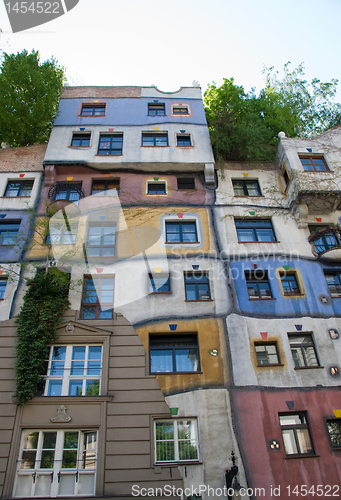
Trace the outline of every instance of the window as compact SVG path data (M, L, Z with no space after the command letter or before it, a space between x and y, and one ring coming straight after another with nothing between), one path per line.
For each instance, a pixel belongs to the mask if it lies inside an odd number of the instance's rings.
M191 137L190 135L182 134L181 135L177 135L177 146L188 147L188 146L192 146L191 141Z
M77 236L78 225L69 225L69 231L64 225L60 227L54 223L51 223L49 233L46 238L45 242L49 245L52 244L56 245L59 244L75 244Z
M169 293L170 291L170 278L169 274L160 274L162 273L155 275L149 274L149 292L152 293Z
M84 395L89 396L100 395L102 347L99 345L81 345L73 346L69 345L67 346L53 346L50 350L44 395L47 396L80 396Z
M194 190L195 188L195 180L194 178L180 177L181 178L177 178L177 186L178 190Z
M282 177L284 182L283 186L285 191L288 188L290 181L288 173L286 169L284 169L282 173Z
M100 136L98 151L97 155L121 155L123 150L123 134L105 134Z
M24 430L23 433L17 468L17 474L14 497L49 497L83 495L95 495L95 477L97 457L97 431L59 430L49 430Z
M196 226L196 222L166 222L166 243L193 243L198 241Z
M115 256L116 228L113 224L109 223L103 224L97 223L99 224L94 223L89 226L88 230L87 249L87 257L111 257Z
M0 300L4 299L6 287L7 285L7 278L0 278Z
M31 196L31 192L33 187L34 180L28 180L26 181L8 181L4 197L27 197Z
M118 195L119 193L120 180L107 180L105 181L93 181L91 195L94 195L101 192L109 191L115 189L116 189ZM103 193L106 194L108 193Z
M163 147L168 146L168 133L142 133L142 146Z
M90 146L90 133L73 133L73 135L71 145L73 147L86 147Z
M332 297L341 297L341 270L332 271L324 271L329 291Z
M209 281L208 275L205 273L185 273L184 277L185 283L185 288L186 300L200 301L205 300L211 300Z
M326 232L322 232L318 238L313 241L317 254L319 254L331 249L341 246L341 238L337 231L335 231L333 227L327 226L309 226L310 233L314 234L317 229L322 229L326 228Z
M155 459L156 463L169 462L198 461L199 455L197 425L196 420L183 418L184 419L163 420L155 421Z
M301 165L302 165L304 171L329 171L329 169L323 157L319 156L300 156Z
M148 104L148 115L156 116L165 115L165 104L161 103L159 104L150 104L152 103Z
M189 113L188 106L173 106L172 111L173 114L176 115L188 115Z
M113 316L113 302L114 280L111 278L90 278L86 277L84 281L83 295L82 299L81 318L84 319L111 319Z
M104 116L106 111L106 105L104 104L98 104L94 105L91 104L87 105L82 105L81 114L81 116Z
M166 194L166 183L164 182L147 182L147 193L152 195L161 194Z
M286 455L303 455L314 454L309 431L306 415L305 413L299 413L295 414L288 414L279 416L280 423Z
M327 420L327 428L332 447L333 448L337 449L341 449L341 419L336 420L336 419L332 420Z
M269 281L267 272L263 270L258 270L256 271L245 271L245 277L248 291L249 299L267 299L272 298L272 294Z
M199 363L199 355L197 335L193 334L189 334L187 335L151 335L149 340L150 344L150 373L166 373L189 372L196 372L200 370Z
M300 295L301 291L299 287L296 275L296 273L284 273L280 272L280 274L281 284L283 289L283 293L285 296L296 295Z
M239 243L240 242L269 242L276 241L275 235L272 226L271 220L262 220L236 220L235 223Z
M280 364L280 361L276 343L256 343L255 346L256 357L258 366L271 365L276 365Z
M288 334L289 341L292 355L295 366L295 368L315 367L319 366L319 365L313 340L312 335L308 333L304 333L300 334Z
M232 180L234 191L235 196L261 196L261 193L258 181L256 180Z
M84 197L84 193L82 189L82 183L74 183L68 182L70 183L58 183L53 186L49 191L49 197L54 199L55 201L60 200L77 201L81 198Z
M17 241L20 224L20 222L13 221L10 223L4 223L0 224L0 246L13 245L15 245Z

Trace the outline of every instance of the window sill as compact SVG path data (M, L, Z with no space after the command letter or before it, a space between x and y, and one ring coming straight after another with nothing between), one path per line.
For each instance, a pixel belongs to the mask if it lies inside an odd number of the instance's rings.
M194 147L193 145L189 146L182 146L178 145L175 147L179 148L188 149L193 149Z
M92 147L90 146L68 146L69 149L89 149Z
M193 244L197 244L201 243L198 241L194 241L196 242L165 242L165 244L172 245L180 244L182 245Z
M320 173L326 174L329 173L334 173L334 171L328 170L329 171L325 171L309 170L310 171L306 170L302 170L303 173L315 173L313 174Z
M185 302L212 302L215 300L211 299L205 299L189 300L185 299Z
M165 462L156 462L154 465L154 467L160 467L164 466L167 467L173 466L175 467L179 465L187 465L185 466L192 465L201 465L204 463L201 461L196 461L192 460L194 461L183 461Z
M161 295L166 294L170 295L172 292L170 291L166 292L162 291L164 292L156 292L152 291L154 292L149 292L150 295Z
M259 365L257 364L256 366L261 368L274 367L278 366L282 367L280 366L284 366L286 365L279 363L275 363L277 364L271 364Z
M332 299L337 298L341 298L341 294L339 295L331 295L331 297Z
M262 298L256 297L258 298L250 298L247 300L252 301L260 300L263 301L276 300L276 298Z
M292 455L286 455L285 459L293 459L310 458L317 458L320 456L316 454L294 454Z
M203 372L201 371L184 371L182 372L153 372L149 374L152 375L176 375L193 374L203 374Z
M286 298L301 298L305 296L305 294L283 294L283 297Z
M155 197L162 196L166 196L169 194L167 193L159 193L155 194L151 193L146 193L146 196L151 196Z
M155 117L153 118L161 116L161 117L168 116L165 114L159 114L155 115L151 114L153 115L147 114L147 116L151 117Z
M108 154L102 155L100 154L96 154L95 157L102 157L113 156L117 157L118 156L123 156L123 153L119 153L121 154Z
M78 115L78 117L85 118L103 118L107 115L106 114L104 115Z
M324 366L320 365L322 366L306 366L298 367L294 367L294 370L304 370L309 369L307 370L316 369L324 369Z
M109 395L87 396L70 396L64 395L66 396L36 396L31 400L26 403L29 404L56 404L61 403L59 404L65 403L65 399L69 403L82 403L80 402L95 403L109 401L109 402L113 400L113 396Z
M238 241L238 243L242 244L257 243L261 244L262 243L280 243L280 241L258 241L254 240L256 241Z
M2 199L24 199L31 198L31 196L2 196L4 197L0 197Z
M261 198L261 197L264 198L264 195L234 195L235 198Z
M171 147L169 145L165 146L147 146L141 145L142 148L167 148Z

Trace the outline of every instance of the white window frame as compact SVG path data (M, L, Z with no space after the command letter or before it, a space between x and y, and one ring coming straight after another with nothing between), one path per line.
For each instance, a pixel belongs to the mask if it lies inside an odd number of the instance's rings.
M191 463L200 461L199 441L197 419L195 418L182 417L174 419L171 418L167 419L154 419L154 458L156 464L169 463L177 463L182 462ZM169 422L173 423L174 429L173 433L174 439L170 440L169 441L174 442L174 460L157 460L157 443L164 441L162 440L156 440L156 424L159 422ZM190 441L195 444L197 452L197 458L193 459L179 459L179 439L177 431L177 422L181 422L179 421L192 422L194 423ZM190 439L186 439L187 442ZM166 443L168 440L164 440Z
M160 179L157 181L156 181L153 179L148 179L146 182L146 195L154 197L163 196L169 195L168 194L168 187L167 180L165 179ZM147 192L149 191L149 185L156 184L161 184L162 182L165 186L165 193L155 193L155 194Z
M74 496L80 495L85 496L95 496L96 480L97 452L98 433L96 429L83 430L73 429L71 428L66 430L48 429L40 430L36 429L32 429L23 430L18 460L17 470L13 493L13 497L41 497ZM76 467L63 468L62 463L64 447L64 432L73 433L78 433L77 460ZM53 451L53 466L49 468L41 467L42 450ZM23 453L25 450L34 454L34 468L21 468ZM43 449L44 433L56 433L55 448L47 448ZM37 448L24 448L26 436L33 433L38 433ZM84 484L82 480L86 480L85 476L92 476L93 480L93 484L90 492L86 493L82 487ZM25 491L17 492L19 481L24 482L26 477L27 486ZM67 487L73 487L73 493L60 490L64 483L67 482ZM92 436L96 438L87 442L93 445L88 448L85 447L85 442L86 436ZM89 461L87 468L84 464L84 457L88 449ZM39 487L45 490L39 494ZM27 495L27 489L31 491ZM66 451L72 448L65 448ZM46 492L50 488L49 494ZM89 488L89 479L87 485Z
M45 380L46 380L44 392L44 396L49 396L49 391L50 381L62 381L61 396L68 396L69 392L70 382L73 381L82 380L82 396L86 395L87 380L99 380L99 396L101 393L101 389L103 362L103 344L83 344L57 345L59 344L51 346L49 356L47 374ZM87 363L89 360L89 347L101 347L100 374L95 376L94 374L88 375L86 373L87 367ZM71 375L72 356L74 347L85 347L84 370L83 375ZM66 347L65 360L63 366L63 374L51 375L50 374L53 358L54 348ZM55 394L50 395L55 397Z
M199 216L195 214L183 214L182 219L177 216L164 216L162 225L163 229L163 239L164 245L167 249L173 245L177 247L196 248L201 246L203 241L202 230L201 225L199 221ZM191 222L196 224L196 229L198 242L167 242L166 239L167 234L166 229L166 224L172 222Z
M190 104L184 103L186 104L180 103L181 104L175 103L174 102L171 106L171 116L180 117L187 117L191 116L191 109L189 105ZM175 108L187 108L188 112L187 114L174 114L173 109Z

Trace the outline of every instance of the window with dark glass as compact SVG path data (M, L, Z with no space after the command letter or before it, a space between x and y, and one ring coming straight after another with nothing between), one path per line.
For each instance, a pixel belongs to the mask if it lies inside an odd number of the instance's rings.
M312 335L308 333L303 333L299 334L288 334L289 341L292 355L295 366L295 368L299 368L314 367L320 366L317 356L315 346L313 340Z
M309 229L312 235L319 229L323 230L326 229L326 231L322 232L316 240L315 237L313 243L317 253L319 254L336 247L341 246L341 237L338 232L334 230L333 226L317 226L309 225Z
M185 147L193 145L191 143L191 136L186 134L180 134L182 135L177 135L177 146L185 146Z
M304 171L329 171L329 169L323 157L321 156L300 156L300 161Z
M58 183L49 190L49 196L53 196L55 201L58 200L78 201L84 194L82 190L82 183L73 183Z
M235 224L237 232L238 240L240 242L269 242L276 241L276 239L272 225L271 220L252 219L254 220L235 220Z
M104 116L106 111L106 105L104 104L93 104L95 105L90 104L88 105L82 105L81 114L81 116Z
M265 299L272 298L272 294L267 272L263 270L257 270L255 271L245 271L245 277L248 291L249 299Z
M0 246L10 245L14 245L17 243L18 235L20 224L20 222L12 221L10 222L12 223L1 223L0 226Z
M161 103L149 103L148 106L148 115L156 116L165 115L165 104Z
M174 115L187 115L189 114L188 107L189 106L173 106L172 111Z
M81 318L84 319L111 319L113 316L113 300L114 282L113 278L104 278L84 278L84 284L82 301Z
M205 300L211 300L209 278L207 273L185 273L184 277L185 285L185 290L186 300L200 301Z
M295 273L282 273L281 271L280 276L281 282L283 290L283 294L286 296L295 295L300 295L301 291L299 287L297 277Z
M306 413L301 412L299 413L292 413L283 415L279 415L279 417L282 434L286 455L290 456L293 455L310 455L314 453L308 425Z
M116 231L116 227L111 223L90 223L88 230L88 236L86 248L88 258L89 257L111 257L115 256Z
M73 135L71 145L73 147L88 147L90 144L90 138L91 134L89 133L73 133Z
M341 297L341 270L330 271L325 270L324 272L329 291L332 297Z
M34 180L28 180L26 181L8 181L4 197L27 197L31 196L31 192L33 187Z
M120 181L118 180L113 180L97 181L93 180L92 185L91 195L94 195L98 193L103 192L109 191L114 189L117 191L117 195L119 193Z
M123 134L104 134L100 136L98 150L98 155L121 155L123 150Z
M170 292L170 278L169 274L157 273L159 274L149 274L149 292L152 293L166 293Z
M195 179L190 177L178 177L177 180L177 186L178 190L194 190L195 188Z
M199 358L199 353L197 335L194 334L182 335L151 335L149 339L150 351L150 373L165 373L188 372L193 372L200 371Z
M168 133L142 133L142 146L161 147L163 147L168 146Z
M147 189L148 194L166 194L166 183L164 182L148 182Z
M332 447L333 448L337 449L341 449L341 419L335 419L331 420L327 420L327 428Z
M166 222L166 243L179 243L181 242L186 243L192 243L198 241L196 225L196 222Z
M235 196L261 196L261 193L258 181L256 180L232 180L234 191Z
M155 463L184 462L198 461L199 457L199 453L197 423L196 419L182 418L184 419L161 420L155 421Z
M7 285L7 278L0 278L0 299L4 299L6 287Z
M255 349L258 366L271 365L276 365L280 364L279 356L277 347L277 343L255 343Z

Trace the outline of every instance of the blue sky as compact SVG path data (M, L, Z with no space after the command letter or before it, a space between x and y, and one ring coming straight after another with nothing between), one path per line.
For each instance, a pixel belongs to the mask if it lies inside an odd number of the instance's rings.
M0 27L3 31L0 46L8 52L36 49L40 51L42 61L54 55L60 64L66 66L70 85L156 85L162 91L175 91L181 86L191 86L193 80L199 81L204 91L209 82L214 81L221 85L223 78L234 77L235 83L249 90L254 86L258 91L264 84L262 72L263 66L273 66L282 73L283 64L290 60L293 68L304 61L308 81L315 77L327 82L336 77L340 82L337 100L341 102L340 30L341 0L288 0L281 2L277 0L174 0L170 1L152 0L79 0L78 5L65 15L44 25L18 33L12 34L4 4L0 3Z

